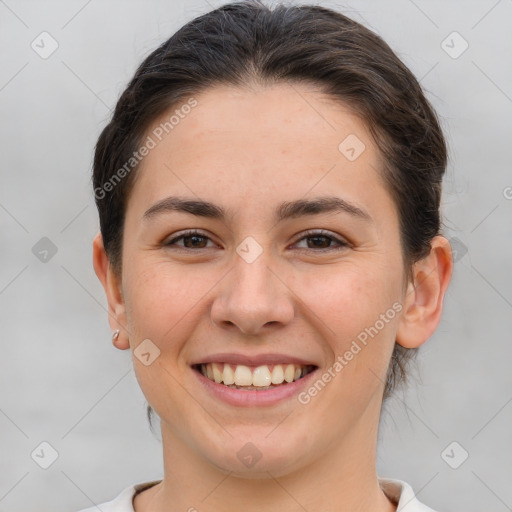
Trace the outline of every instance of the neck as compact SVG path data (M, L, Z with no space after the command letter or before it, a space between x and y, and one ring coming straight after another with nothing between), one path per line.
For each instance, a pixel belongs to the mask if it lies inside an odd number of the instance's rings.
M365 417L340 439L334 439L324 454L298 470L278 477L267 471L259 478L239 477L216 467L178 438L172 430L162 423L162 439L164 451L164 478L161 483L138 495L134 502L136 512L176 512L185 510L205 512L230 512L240 510L247 512L258 512L263 508L268 512L293 512L300 508L307 510L366 512L395 512L396 508L380 489L376 472L376 451L380 406L376 411L369 407Z

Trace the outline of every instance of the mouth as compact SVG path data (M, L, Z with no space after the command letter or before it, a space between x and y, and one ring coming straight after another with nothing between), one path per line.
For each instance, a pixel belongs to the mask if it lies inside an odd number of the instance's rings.
M215 383L233 389L251 391L261 391L284 387L303 378L318 368L314 365L307 365L292 363L253 366L241 365L235 365L219 362L211 362L192 365L192 368L200 373L209 380Z

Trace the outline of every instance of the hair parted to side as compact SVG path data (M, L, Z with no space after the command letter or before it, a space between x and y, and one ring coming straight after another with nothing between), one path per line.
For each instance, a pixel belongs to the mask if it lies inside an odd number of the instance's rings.
M431 240L441 232L440 216L441 186L447 162L446 144L436 115L415 77L381 38L369 29L336 11L320 6L279 4L269 7L259 0L248 0L227 4L194 19L185 25L144 60L118 101L111 120L98 138L94 159L93 183L105 250L116 273L121 276L123 229L127 201L137 173L137 165L112 187L106 187L142 144L152 123L160 116L210 87L221 84L242 87L252 84L270 85L284 82L313 84L326 94L352 109L367 126L381 152L384 161L383 178L396 205L399 216L405 276L412 279L412 264L429 254ZM385 400L400 382L405 381L407 365L416 351L395 344L384 393Z

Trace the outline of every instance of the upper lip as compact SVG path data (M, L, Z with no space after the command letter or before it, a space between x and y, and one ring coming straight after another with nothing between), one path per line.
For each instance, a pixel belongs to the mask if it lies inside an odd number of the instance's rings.
M191 365L195 365L213 363L225 363L233 365L259 366L264 365L290 364L319 366L311 361L296 357L283 354L271 353L256 355L251 355L231 353L216 353L202 358L191 363Z

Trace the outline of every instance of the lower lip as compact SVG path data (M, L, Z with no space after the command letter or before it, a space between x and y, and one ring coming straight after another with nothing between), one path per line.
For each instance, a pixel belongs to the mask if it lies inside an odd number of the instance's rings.
M274 388L265 390L247 390L232 388L209 379L197 370L193 369L192 370L206 390L219 399L231 405L243 407L266 406L272 405L287 399L298 394L302 389L307 387L316 374L318 369L317 368L295 382L279 385Z

